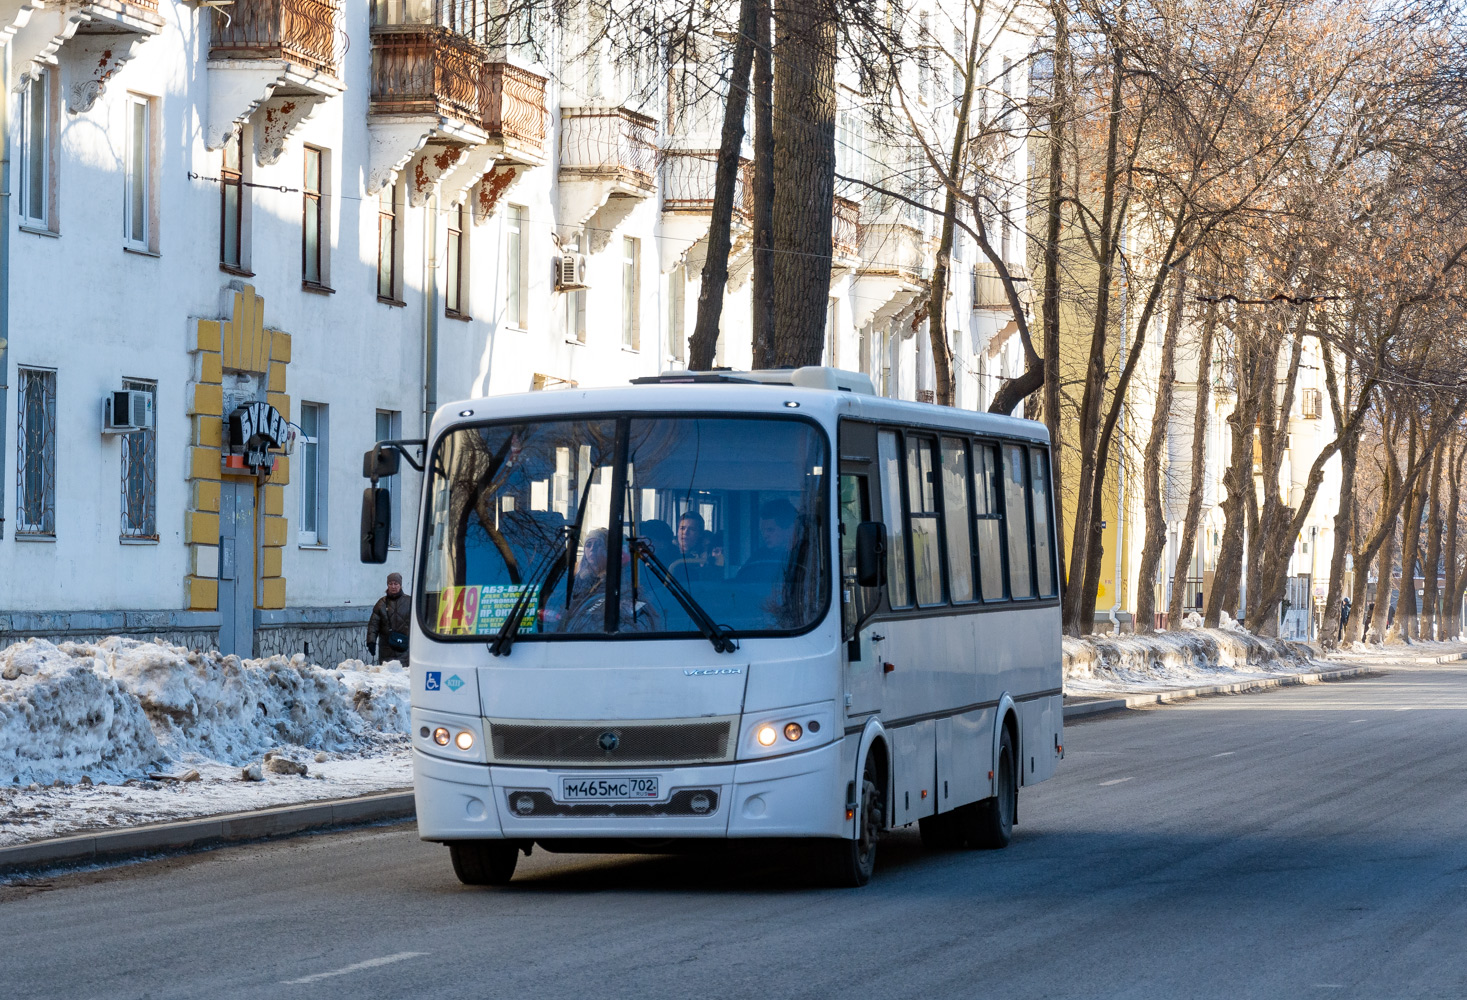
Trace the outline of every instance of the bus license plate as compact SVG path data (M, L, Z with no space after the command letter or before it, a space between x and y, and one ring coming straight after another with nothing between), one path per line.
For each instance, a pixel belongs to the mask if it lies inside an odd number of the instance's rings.
M562 777L561 801L621 802L654 801L660 798L660 778L656 776L623 775L614 777L598 776L578 776Z

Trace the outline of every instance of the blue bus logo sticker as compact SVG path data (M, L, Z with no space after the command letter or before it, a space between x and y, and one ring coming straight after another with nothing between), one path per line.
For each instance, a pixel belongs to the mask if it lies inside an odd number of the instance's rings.
M457 675L453 675L447 680L447 685L452 691L456 692L459 688L463 686L465 682Z
M435 671L427 671L425 674L425 691L436 691L441 690L441 672Z

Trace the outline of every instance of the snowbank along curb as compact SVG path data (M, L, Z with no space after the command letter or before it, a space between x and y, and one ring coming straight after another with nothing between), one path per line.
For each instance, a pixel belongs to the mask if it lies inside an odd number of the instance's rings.
M1069 719L1107 712L1174 702L1212 695L1249 693L1283 687L1327 682L1381 674L1381 669L1373 666L1362 666L1249 680L1234 683L1147 693L1116 698L1082 702L1065 706L1064 718Z
M162 851L181 851L286 836L308 831L413 817L415 813L413 792L407 791L349 799L317 802L200 819L58 838L0 849L0 875L61 865L123 859Z

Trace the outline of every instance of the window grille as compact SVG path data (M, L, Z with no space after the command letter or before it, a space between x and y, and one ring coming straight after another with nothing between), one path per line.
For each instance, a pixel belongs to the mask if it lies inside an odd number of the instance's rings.
M122 435L121 487L122 497L120 536L125 539L156 540L158 536L156 524L156 454L156 429L146 429ZM156 382L124 380L122 388L151 393L155 399L154 411L156 414Z
M52 370L19 368L18 373L19 387L17 489L17 535L55 535L56 401L56 372Z

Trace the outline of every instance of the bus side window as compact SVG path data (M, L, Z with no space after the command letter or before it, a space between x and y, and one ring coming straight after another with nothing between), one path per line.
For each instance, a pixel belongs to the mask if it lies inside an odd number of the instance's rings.
M941 468L944 529L951 599L958 603L971 601L975 598L972 564L970 522L970 506L968 500L968 466L965 442L959 439L943 437L942 441Z
M871 520L868 476L842 473L840 477L840 542L841 560L840 593L842 604L843 638L849 640L855 633L857 623L866 618L879 601L880 587L860 587L856 581L856 540L859 523Z
M892 607L907 607L910 603L906 563L906 532L903 513L901 481L901 458L895 431L883 430L878 433L878 462L881 479L882 515L887 528L888 576L888 600Z
M907 450L907 477L908 521L913 557L913 579L917 606L928 607L944 604L941 559L940 517L937 507L934 456L935 440L926 437L908 436L906 440Z
M1026 453L1023 447L1011 445L1005 447L1004 470L1005 517L1007 528L1007 559L1011 596L1017 599L1028 598L1034 595L1030 561L1030 549L1028 503L1028 492L1026 482Z
M1053 597L1056 593L1053 549L1050 520L1049 456L1046 451L1037 448L1031 450L1031 484L1034 531L1035 568L1039 597Z
M974 445L974 519L982 596L985 601L1000 601L1005 597L1001 519L998 482L999 477L997 448L991 444L979 442Z

